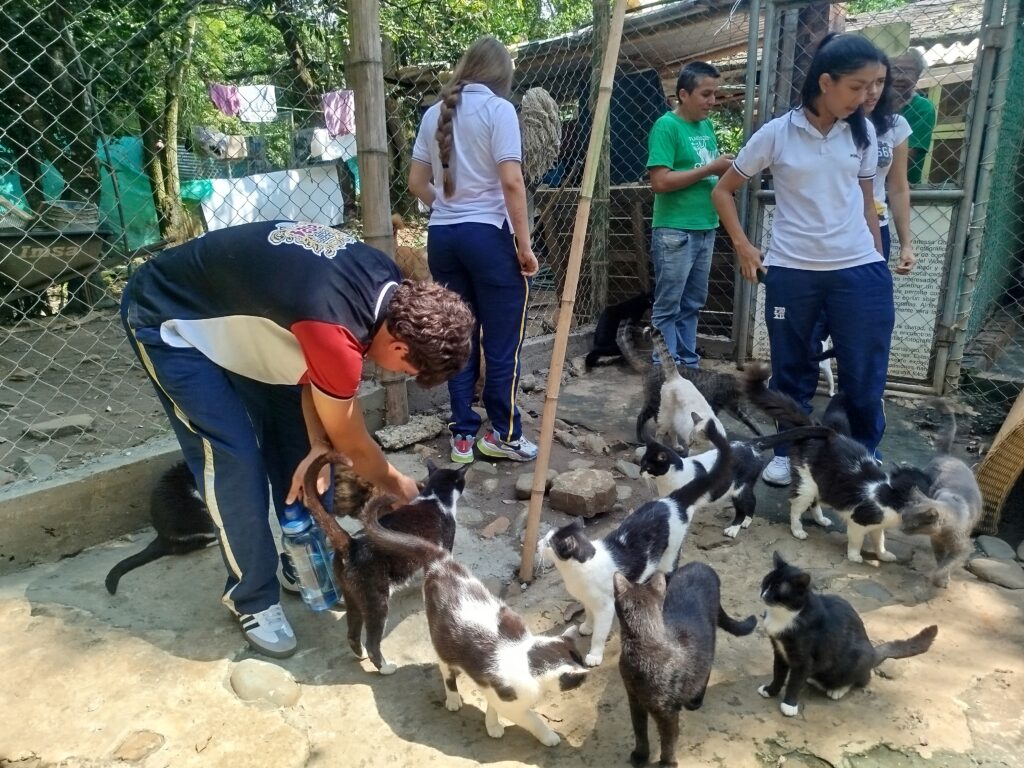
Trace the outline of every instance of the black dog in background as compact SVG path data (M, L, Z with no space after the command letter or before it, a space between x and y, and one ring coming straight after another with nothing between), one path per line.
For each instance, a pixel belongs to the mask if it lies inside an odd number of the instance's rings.
M639 323L653 306L653 293L648 292L638 295L619 303L608 306L600 313L594 333L592 348L585 358L585 367L587 371L598 365L605 365L617 362L617 360L610 360L599 362L602 357L622 358L623 354L616 340L619 327L624 321Z

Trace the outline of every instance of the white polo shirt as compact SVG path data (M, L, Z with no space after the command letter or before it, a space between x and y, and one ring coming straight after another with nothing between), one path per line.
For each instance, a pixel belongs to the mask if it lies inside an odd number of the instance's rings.
M436 135L441 103L433 104L424 115L413 148L413 161L431 166L436 195L429 222L431 226L473 222L490 224L501 229L508 217L498 173L498 164L505 161L521 161L521 139L518 118L512 104L482 84L468 84L463 88L453 121L453 145L448 170L453 173L456 187L452 198L446 198L442 186L442 168Z
M871 143L863 150L855 145L849 125L845 120L837 120L824 137L808 120L802 109L798 108L765 124L748 141L735 158L733 168L747 179L767 168L771 170L776 200L770 244L764 256L764 265L822 271L844 269L882 260L864 216L864 199L858 181L874 179L878 155L874 128L868 120L864 122Z
M909 123L901 114L893 115L892 125L885 132L877 135L878 159L876 174L873 181L873 189L875 208L879 215L880 226L888 225L889 221L889 212L886 202L886 191L887 177L892 165L895 148L906 142L913 132Z

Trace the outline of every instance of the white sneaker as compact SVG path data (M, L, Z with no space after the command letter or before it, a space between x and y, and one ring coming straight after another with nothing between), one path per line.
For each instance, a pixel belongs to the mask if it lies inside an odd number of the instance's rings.
M239 614L238 619L243 633L250 646L259 652L275 658L285 658L294 654L297 646L294 632L283 612L279 602L262 611L252 614Z
M765 467L761 476L763 481L769 485L779 487L788 486L791 482L791 475L790 462L788 457L780 456L775 456Z

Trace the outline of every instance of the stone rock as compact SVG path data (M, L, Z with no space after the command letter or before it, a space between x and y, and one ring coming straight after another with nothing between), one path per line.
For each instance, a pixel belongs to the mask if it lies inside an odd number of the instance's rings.
M559 418L554 419L554 429L556 430L571 431L572 428L570 424Z
M235 665L231 673L230 684L232 689L238 697L244 701L260 701L279 706L293 706L298 700L302 690L287 670L270 663L255 659L245 659Z
M489 493L493 493L497 491L499 485L499 481L495 478L489 478L482 483L482 487L485 492Z
M492 475L497 475L497 468L492 464L487 461L479 460L475 460L471 466L471 470L475 473L480 473Z
M406 424L385 426L374 433L377 440L385 450L396 450L422 441L432 439L446 430L446 423L438 416L431 414L418 414L412 416Z
M976 558L969 561L967 565L968 570L983 580L1011 589L1024 589L1024 571L1019 564L1011 561L982 558Z
M634 490L631 486L623 485L617 485L616 488L617 500L624 503L630 499Z
M531 498L534 474L533 472L520 474L517 478L515 488L515 498L521 500L526 500ZM545 494L549 491L554 480L558 475L557 470L549 469L547 472L547 476L545 484Z
M1001 539L993 536L985 535L981 535L977 537L977 543L988 557L998 560L1015 560L1015 553L1012 547L1008 543Z
M34 379L38 376L38 370L33 367L23 368L17 367L8 377L9 381L19 382Z
M560 474L555 480L550 491L550 503L552 508L571 514L588 518L607 512L613 507L617 499L616 485L610 472L597 469L580 469Z
M584 437L584 445L588 451L597 455L607 455L610 451L608 444L600 435L593 434L589 434Z
M135 763L140 762L165 744L165 737L161 734L146 730L132 732L117 748L112 756L118 760Z
M46 454L35 454L33 455L19 457L12 463L11 468L16 474L33 476L38 479L43 479L51 476L56 469L57 465L57 460Z
M580 450L580 441L576 436L566 430L556 429L554 433L555 440L565 447L571 450Z
M883 603L892 599L892 595L886 588L872 580L856 580L851 586L854 591L863 596Z
M593 467L594 462L589 460L583 459L575 459L570 461L568 465L569 469L573 470L580 469L587 469Z
M628 478L634 480L639 479L641 475L641 468L636 464L620 459L615 462L616 469Z
M456 515L459 523L464 524L473 524L482 522L484 518L483 513L478 509L459 503L456 509Z
M1017 550L1017 559L1023 561L1024 561L1024 541L1022 541Z
M419 444L414 445L412 449L413 453L425 459L428 458L433 458L435 455L435 451L431 446L418 443Z
M24 434L37 440L46 440L84 432L91 430L95 417L85 414L64 416L31 425L24 430Z
M538 377L533 374L525 374L520 379L520 389L524 392L531 392L540 389L541 387Z
M507 532L511 524L510 520L504 516L499 516L480 531L479 535L483 538L490 539Z
M17 478L17 476L9 472L0 469L0 486L8 484L14 482Z

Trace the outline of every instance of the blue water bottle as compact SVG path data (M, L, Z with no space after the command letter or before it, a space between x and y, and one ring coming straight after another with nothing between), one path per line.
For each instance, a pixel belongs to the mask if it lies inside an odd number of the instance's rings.
M284 513L285 519L282 523L282 545L292 561L299 583L300 592L306 605L313 611L322 611L332 607L339 601L332 574L332 552L308 511L298 502L285 506Z

